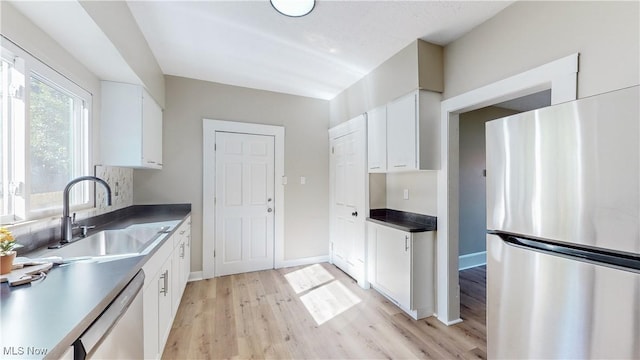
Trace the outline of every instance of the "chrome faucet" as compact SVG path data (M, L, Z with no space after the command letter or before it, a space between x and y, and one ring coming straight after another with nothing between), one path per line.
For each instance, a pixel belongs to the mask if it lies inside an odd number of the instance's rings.
M69 214L69 194L72 186L79 182L84 181L93 181L102 184L105 188L107 192L107 204L109 207L112 203L111 196L111 191L110 187L106 181L97 177L93 176L81 176L70 181L65 187L63 193L63 212L61 228L62 238L60 242L62 244L68 243L72 238L73 221Z

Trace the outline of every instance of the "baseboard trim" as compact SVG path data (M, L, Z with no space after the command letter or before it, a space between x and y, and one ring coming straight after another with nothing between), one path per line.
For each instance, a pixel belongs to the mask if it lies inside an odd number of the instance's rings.
M486 265L486 251L482 251L484 252L480 252L459 256L459 270L463 270L479 266Z
M193 272L190 272L188 279L188 282L203 280L203 271L197 271Z
M284 268L296 266L307 265L319 263L328 262L330 258L327 256L319 256L315 257L311 257L296 259L288 260L284 260L276 264L276 268Z
M452 321L446 322L445 321L445 325L450 326L460 323L461 323L464 321L460 318L457 319Z
M275 268L284 268L305 265L309 265L318 263L329 262L329 256L319 256L317 257L312 257L304 258L289 260L282 261L276 264ZM188 282L203 280L203 271L194 271L189 274Z

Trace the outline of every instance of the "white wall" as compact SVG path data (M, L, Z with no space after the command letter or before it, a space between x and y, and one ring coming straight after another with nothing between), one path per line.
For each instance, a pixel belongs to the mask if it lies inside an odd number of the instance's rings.
M148 170L136 170L134 174L134 204L159 203L192 203L192 271L202 270L202 196L202 141L202 118L285 126L285 174L289 180L285 188L285 260L289 260L328 255L329 193L329 154L328 145L329 109L328 101L245 88L171 76L165 76L166 100L163 130L163 167L162 171ZM300 176L306 176L306 185L300 185Z
M574 53L580 52L578 80L578 97L580 98L638 84L640 80L640 23L640 1L518 1L464 36L445 47L445 83L444 100Z

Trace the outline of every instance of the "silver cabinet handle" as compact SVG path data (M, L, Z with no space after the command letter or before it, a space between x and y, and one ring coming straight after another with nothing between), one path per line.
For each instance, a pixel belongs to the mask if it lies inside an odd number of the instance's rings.
M273 210L272 208L268 208L267 211L268 212L270 213L274 211Z
M356 211L355 211L350 214L354 217L357 217L358 215L357 209Z
M184 242L180 244L180 258L184 258L185 256L185 244Z
M399 165L394 165L394 167L405 167L408 165L404 164L397 164Z
M405 235L405 251L408 251L409 247L408 244L409 236L407 235Z
M161 290L160 288L160 293L161 293L165 296L167 296L168 290L168 270L164 270L166 271L159 277L163 280L163 284Z

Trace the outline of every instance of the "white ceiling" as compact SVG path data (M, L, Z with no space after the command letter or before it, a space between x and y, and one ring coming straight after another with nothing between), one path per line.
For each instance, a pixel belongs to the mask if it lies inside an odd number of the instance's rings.
M240 86L324 99L331 99L413 41L418 38L441 45L450 43L508 6L514 1L387 1L319 0L311 14L300 18L286 17L275 11L267 0L255 1L238 0L234 1L129 1L128 5L164 73L179 76Z
M253 88L330 100L417 38L441 45L448 44L510 5L514 1L396 1L318 0L312 13L302 18L285 17L274 10L268 0L200 1L127 1L128 5L162 70L166 74ZM10 0L18 9L57 41L101 79L137 83L142 82L77 1L32 1Z

